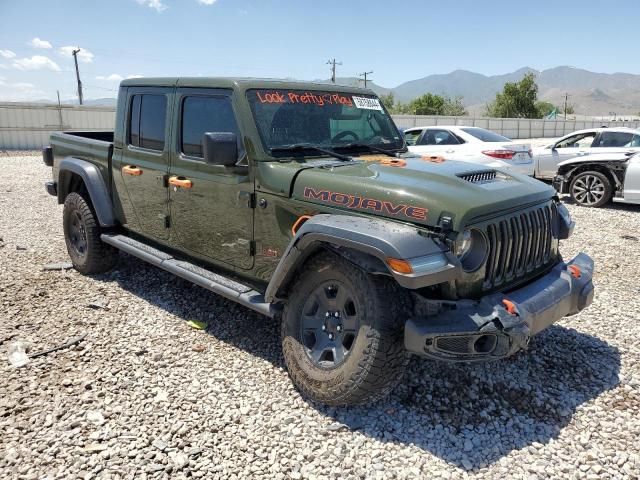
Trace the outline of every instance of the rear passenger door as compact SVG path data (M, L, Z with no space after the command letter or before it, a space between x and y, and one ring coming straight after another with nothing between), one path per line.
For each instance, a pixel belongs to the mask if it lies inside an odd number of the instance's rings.
M638 151L637 145L635 148L637 140L634 141L634 137L638 137L632 132L610 131L602 131L594 141L592 153L618 153L629 152L629 153Z
M253 206L252 202L253 184L250 180L246 157L234 110L231 90L183 88L177 90L174 102L176 125L175 151L172 157L169 180L171 223L171 244L206 261L211 261L242 269L250 269L253 265ZM229 167L206 163L204 159L202 141L203 135L210 132L235 132L238 138L238 166Z
M165 177L168 172L169 157L170 110L173 88L140 87L128 89L125 137L122 153L120 174L135 215L137 222L132 222L129 228L145 236L162 240L169 238L169 232L167 223L168 209L168 190Z

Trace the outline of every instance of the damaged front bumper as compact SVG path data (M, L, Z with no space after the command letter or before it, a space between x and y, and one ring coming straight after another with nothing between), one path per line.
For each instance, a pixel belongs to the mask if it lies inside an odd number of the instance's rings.
M581 253L568 263L560 263L544 276L514 291L489 295L477 301L466 300L443 303L441 313L423 318L407 320L405 327L405 347L409 352L444 361L485 361L504 358L526 348L531 337L565 316L574 315L590 305L593 299L593 261L587 254Z

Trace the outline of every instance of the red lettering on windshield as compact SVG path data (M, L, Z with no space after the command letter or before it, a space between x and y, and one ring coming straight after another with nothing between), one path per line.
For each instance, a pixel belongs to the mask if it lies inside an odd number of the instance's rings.
M353 101L352 96L338 93L333 93L290 91L283 91L275 90L271 91L257 90L256 95L259 102L265 104L309 104L322 107L326 105L341 105L353 107Z

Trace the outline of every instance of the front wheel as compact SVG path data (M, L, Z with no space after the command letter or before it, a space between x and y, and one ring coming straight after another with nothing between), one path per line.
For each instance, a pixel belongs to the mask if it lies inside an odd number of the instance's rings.
M282 315L282 340L284 357L291 379L303 395L315 401L331 405L350 405L366 403L386 395L401 379L408 357L404 347L403 334L404 314L407 303L403 292L391 279L372 276L332 254L323 254L314 258L306 264L296 280Z
M63 213L63 226L67 250L72 263L76 270L83 274L93 274L106 272L114 266L118 257L118 250L100 240L101 230L95 213L85 198L78 193L74 192L65 198Z
M612 186L608 177L602 173L597 171L585 171L576 175L571 182L570 187L570 193L572 198L578 205L595 208L600 207L609 202L612 196Z

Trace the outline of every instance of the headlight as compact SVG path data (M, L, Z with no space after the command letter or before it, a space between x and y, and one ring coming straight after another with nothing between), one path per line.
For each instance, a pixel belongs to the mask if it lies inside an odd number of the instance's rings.
M486 238L480 230L474 229L468 229L461 233L456 241L455 252L460 261L464 271L469 272L475 271L482 266L486 259L488 251Z
M456 255L461 259L465 257L471 249L472 243L472 234L471 230L467 229L458 236L455 247L456 251Z

